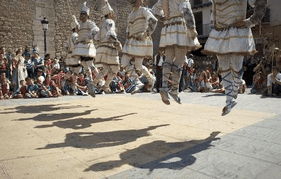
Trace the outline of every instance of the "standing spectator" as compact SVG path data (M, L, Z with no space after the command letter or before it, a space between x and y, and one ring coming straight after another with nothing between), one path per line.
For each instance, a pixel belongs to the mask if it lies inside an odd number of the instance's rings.
M25 55L25 59L24 64L26 68L28 76L29 77L33 79L34 77L35 79L35 75L34 64L31 60L30 56L31 56L30 52L26 52Z
M16 55L12 60L12 66L13 72L12 77L13 88L14 92L20 85L20 81L23 80L28 76L27 71L24 65L24 58L22 56L22 50L21 48L17 50Z
M179 86L179 92L184 92L184 91L186 88L186 81L188 80L185 80L189 77L187 76L188 74L188 63L189 62L185 61L183 66L182 68L182 72L180 81Z
M33 60L35 72L35 76L37 76L38 70L38 69L42 69L40 70L44 71L44 59L39 56L39 53L37 49L35 47L33 50Z
M154 63L156 71L155 73L156 77L156 79L155 86L158 93L159 93L159 88L163 87L162 86L162 66L165 61L165 57L164 53L166 52L159 50L158 54L155 56Z

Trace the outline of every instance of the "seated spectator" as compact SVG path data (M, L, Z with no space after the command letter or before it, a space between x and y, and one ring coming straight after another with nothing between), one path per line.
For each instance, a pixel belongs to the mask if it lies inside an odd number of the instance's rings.
M116 77L114 78L112 83L111 86L111 91L114 92L119 93L117 92L124 93L125 91L125 89L123 85L123 78L121 73L119 72L118 72Z
M221 88L220 85L220 81L217 73L215 71L214 73L213 71L212 76L210 80L210 84L212 85L213 89L220 89Z
M75 96L75 91L73 91L72 87L73 79L73 75L71 71L68 71L64 77L62 84L63 84L63 89L62 87L63 94L67 95L74 94Z
M76 87L77 85L76 93L77 95L81 95L85 96L89 95L88 94L87 90L88 91L85 78L85 74L84 73L80 73L79 76L79 78L77 78Z
M56 84L57 84L60 89L63 89L63 80L66 74L64 73L62 69L58 70L55 70L53 74L52 78Z
M39 88L37 84L34 84L34 82L31 78L27 78L26 80L27 86L27 92L25 96L25 98L38 98L39 96L38 94L40 89Z
M44 82L44 86L48 89L47 90L51 92L50 97L57 97L62 96L61 91L56 83L51 79L51 75L47 75L47 76Z
M12 98L17 99L24 98L27 92L27 88L25 80L21 80L20 82L20 86L12 96Z
M263 95L266 96L274 96L281 95L281 73L278 72L278 68L277 67L273 67L273 72L268 75L267 78L267 88L264 92Z
M2 93L1 98L2 99L10 99L10 95L9 90L10 92L10 86L11 82L5 77L2 77L0 83ZM6 74L4 73L3 73L1 74Z
M203 92L209 92L213 89L210 83L211 75L209 68L209 66L207 66L204 68L206 69L201 72L199 80L201 84L200 85L200 89L199 87L198 91Z

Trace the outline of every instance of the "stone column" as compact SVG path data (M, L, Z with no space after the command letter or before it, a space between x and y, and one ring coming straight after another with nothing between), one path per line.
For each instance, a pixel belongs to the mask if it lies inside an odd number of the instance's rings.
M50 53L52 58L53 57L55 56L55 45L54 41L55 33L55 22L56 18L55 17L54 0L36 0L36 15L33 21L34 43L33 41L34 46L35 44L39 47L40 51L39 52L40 56L44 57L44 33L42 28L41 19L42 21L45 16L49 22L48 27L46 40L47 46L47 53Z

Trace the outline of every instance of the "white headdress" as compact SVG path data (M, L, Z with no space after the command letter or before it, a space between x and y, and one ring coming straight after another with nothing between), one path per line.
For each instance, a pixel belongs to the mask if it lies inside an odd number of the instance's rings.
M114 11L108 2L106 1L103 7L102 8L103 15L105 15L113 13Z
M88 16L90 13L90 9L86 6L87 2L85 1L83 4L82 8L80 13L85 12L86 12Z

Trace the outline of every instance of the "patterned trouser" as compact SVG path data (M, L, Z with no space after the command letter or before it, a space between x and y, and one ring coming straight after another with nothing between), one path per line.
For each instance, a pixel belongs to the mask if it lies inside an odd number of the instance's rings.
M109 88L109 86L114 77L116 77L117 73L119 70L119 65L111 65L103 64L103 70L99 72L97 76L94 80L93 83L96 84L103 78L107 75L107 78L104 85L107 88Z
M183 47L179 47L175 46L176 47L166 47L165 50L165 54L166 58L164 63L162 67L163 68L162 73L163 71L162 82L162 88L164 88L171 91L173 93L178 94L178 92L180 80L182 70L182 66L183 64L188 51L187 49Z
M139 57L135 57L135 69L141 72L148 80L151 85L153 78L153 77L148 70L142 63L143 63L144 58ZM131 74L133 69L132 70L128 68L131 66L130 61L132 57L131 57L127 55L123 55L121 60L121 64L122 64L127 73Z
M238 55L228 54L226 55L217 55L217 56L219 63L219 72L221 75L222 79L222 83L225 89L226 101L226 106L230 106L232 102L234 97L237 97L240 84L242 83L243 69L242 70L244 56L242 55Z

